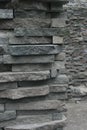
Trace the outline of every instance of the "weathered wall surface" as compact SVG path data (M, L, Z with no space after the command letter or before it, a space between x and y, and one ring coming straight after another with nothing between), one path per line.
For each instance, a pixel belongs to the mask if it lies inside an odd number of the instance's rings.
M70 89L72 96L77 97L82 97L87 95L87 16L87 2L85 1L73 1L73 3L71 2L68 4L67 9L68 20L67 25L68 30L69 28L69 33L65 41L66 41L66 47L65 45L66 55L66 63L67 73L69 77L69 83Z
M64 0L38 0L30 1L20 0L21 1L15 0L12 1L8 0L0 0L0 126L0 130L5 127L14 124L22 124L41 123L53 121L60 121L60 125L55 125L56 122L51 122L49 126L53 124L52 130L56 126L59 128L58 130L62 129L64 124L65 119L63 114L66 110L62 101L58 101L67 99L67 92L66 92L68 85L68 77L66 76L65 61L65 53L63 50L64 41L64 37L66 37L67 31L65 27L66 15L63 11L62 5L67 2ZM13 129L7 127L6 130ZM49 130L52 127L48 127ZM20 127L17 128L21 129Z

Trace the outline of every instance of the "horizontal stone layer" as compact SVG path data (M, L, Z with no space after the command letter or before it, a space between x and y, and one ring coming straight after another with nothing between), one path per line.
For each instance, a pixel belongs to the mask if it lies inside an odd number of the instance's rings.
M39 71L35 72L6 72L0 73L0 83L7 82L21 81L32 81L41 80L45 80L50 78L50 72L48 71Z
M3 91L1 90L12 89L17 88L17 83L15 82L10 83L12 82L6 83L8 82L4 83L0 83L0 90Z
M9 9L0 9L0 19L13 19L13 10Z
M57 93L60 92L58 93L66 92L68 87L68 85L66 84L54 84L49 87L51 88L50 91L52 92Z
M23 64L28 63L26 64L31 63L53 63L55 58L54 55L40 56L27 56L17 57L13 57L9 55L4 55L2 60L2 58L1 57L1 62L3 62L5 64Z
M13 46L9 46L9 51L10 55L15 56L19 56L34 55L47 55L58 54L60 50L60 46L56 45L18 45L20 46L16 45L11 45Z
M4 121L13 120L11 119L16 119L16 112L14 111L5 111L4 113L0 113L0 122Z
M41 10L39 11L43 10L41 11L47 11L49 8L47 4L39 1L25 1L27 2L23 1L19 1L21 2L17 5L19 5L19 9L30 10Z
M35 102L23 103L7 103L6 105L6 109L9 110L35 110L33 111L38 110L60 110L60 108L61 108L65 105L63 103L57 100L47 100L45 101L35 101L37 102L33 101Z
M7 130L41 130L39 129L48 130L52 130L63 127L64 125L65 127L65 123L66 119L65 117L61 120L59 120L42 123L36 124L31 125L33 124L30 125L28 124L23 125L25 124L19 125L9 126L4 129Z
M49 27L51 24L51 20L47 19L43 19L37 18L39 19L35 18L37 19L33 18L35 19L29 18L23 18L25 19L21 18L16 18L12 20L10 20L0 21L0 26L1 24L0 29L12 29L20 27L26 27L24 28L30 27L34 28L35 27Z
M14 37L10 37L9 40L9 44L14 44L18 45L23 44L35 44L33 45L38 44L42 44L40 45L45 44L51 44L52 42L52 41L51 37L17 37L17 38L13 36Z
M27 64L19 65L21 64L17 65L12 65L12 71L15 72L19 72L17 71L22 72L27 72L38 71L42 71L51 69L52 65L53 64L48 64L50 63L46 64Z
M0 98L4 98L13 99L14 100L15 99L19 99L27 97L33 97L40 96L44 96L48 94L49 94L49 87L47 86L42 86L40 87L30 87L32 88L28 87L30 88L25 88L11 89L3 91L0 92Z
M4 112L4 104L0 104L0 112Z
M16 37L18 37L22 36L20 37L25 36L54 36L63 35L67 32L65 28L33 28L35 29L31 28L33 29L25 28L15 28L14 31Z

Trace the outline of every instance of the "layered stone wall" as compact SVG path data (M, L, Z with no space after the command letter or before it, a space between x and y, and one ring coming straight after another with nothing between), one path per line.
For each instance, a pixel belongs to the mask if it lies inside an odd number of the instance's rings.
M66 110L65 106L63 102L58 100L63 100L67 99L68 77L66 76L65 63L65 52L63 51L64 39L68 32L65 27L66 15L63 11L62 5L66 3L66 0L30 0L11 0L13 1L7 0L0 0L0 130L4 128L7 130L16 129L27 129L25 130L37 129L39 130L41 128L45 130L58 128L58 130L62 130L64 125L65 118L64 113ZM17 126L11 127L9 125L16 125ZM38 125L34 125L37 123L43 123ZM28 125L23 125L27 123ZM34 124L30 126L29 124Z
M66 42L65 50L66 52L66 63L67 73L69 77L69 83L70 89L69 89L71 97L83 97L87 95L87 16L86 18L87 12L87 2L85 1L72 1L74 2L70 2L66 7L67 7L67 13L68 17L67 28L68 28L70 33L68 35L66 38L65 42Z

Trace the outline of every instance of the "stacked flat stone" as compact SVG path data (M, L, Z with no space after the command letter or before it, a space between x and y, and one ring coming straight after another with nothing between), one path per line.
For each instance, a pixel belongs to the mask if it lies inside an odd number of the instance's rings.
M87 77L86 79L87 71L87 16L87 2L82 0L80 1L74 1L73 3L71 2L65 7L67 7L68 23L68 27L70 31L70 32L67 38L66 39L66 66L68 74L70 78L70 83L69 81L70 87L70 96L76 98L81 98L85 96L87 96Z
M66 92L68 85L68 79L66 75L65 66L65 54L63 48L64 43L63 39L66 33L65 23L66 19L63 9L62 5L68 1L62 0L21 0L0 0L0 130L4 128L6 130L16 130L23 129L29 130L33 129L53 130L55 129L62 130L65 124L66 119L63 113L66 111L65 106L62 100L67 99L67 92Z

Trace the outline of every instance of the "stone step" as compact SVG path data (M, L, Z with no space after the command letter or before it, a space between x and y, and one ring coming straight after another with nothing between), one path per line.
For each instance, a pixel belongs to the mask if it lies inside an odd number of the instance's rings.
M44 101L35 101L27 103L19 103L21 102L13 103L7 103L6 105L6 109L9 110L29 110L32 111L30 110L34 111L37 110L35 111L44 110L60 110L63 106L64 108L64 103L60 102L62 101L54 100L48 100Z
M49 94L49 87L47 86L43 86L39 87L31 87L27 88L29 87L15 89L11 89L3 91L0 92L0 98L4 98L13 99L19 99L27 97L33 97L40 96L44 96L48 94Z
M58 54L59 53L61 49L60 46L56 45L13 45L11 46L10 44L9 49L9 51L10 55L15 56L19 56L34 55L47 55Z
M13 10L11 9L0 9L0 19L13 19Z
M41 130L39 129L44 130L52 130L63 127L65 126L66 118L65 117L61 120L59 120L42 123L32 124L25 124L19 125L9 126L5 127L5 130Z
M35 72L6 72L0 73L0 83L7 82L21 81L36 81L39 80L37 81L41 80L45 80L50 78L50 72L48 71L39 71Z
M46 55L40 56L24 56L18 57L14 57L10 55L4 55L3 58L1 58L2 61L0 62L3 62L5 64L23 64L28 63L26 64L31 63L36 63L34 64L39 63L44 63L42 64L47 63L53 63L55 59L55 56L54 55L50 55L44 56Z
M33 28L35 29L31 28L33 29L28 28L24 28L20 27L21 28L16 28L14 29L14 33L16 37L30 36L49 36L47 37L52 36L58 36L63 35L67 33L67 30L64 28L59 28L61 27L57 28L35 28L37 29Z

